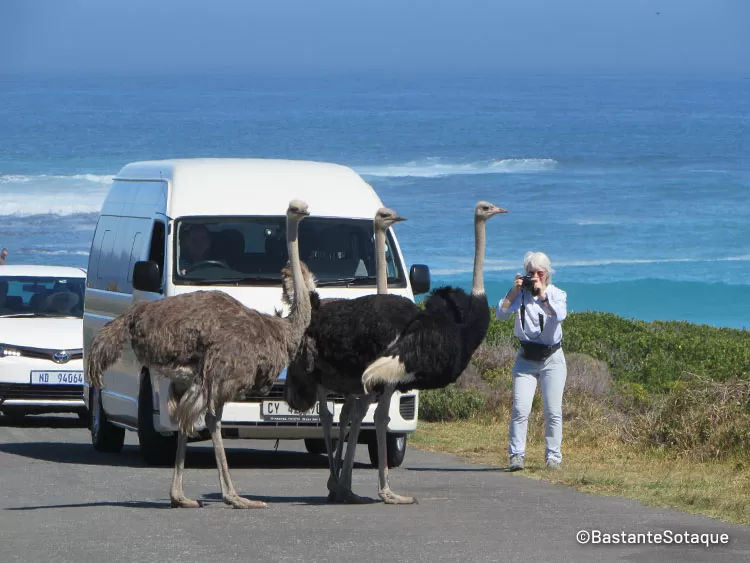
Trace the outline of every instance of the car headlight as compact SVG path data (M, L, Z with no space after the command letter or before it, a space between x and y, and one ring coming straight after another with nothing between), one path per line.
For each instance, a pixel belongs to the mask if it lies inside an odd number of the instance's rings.
M21 351L18 349L8 345L0 344L0 357L21 356Z

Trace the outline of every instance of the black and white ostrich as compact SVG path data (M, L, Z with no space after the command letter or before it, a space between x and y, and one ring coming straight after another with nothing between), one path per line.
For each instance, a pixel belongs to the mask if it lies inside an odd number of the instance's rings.
M401 391L442 388L456 381L468 364L474 352L485 338L490 322L489 306L484 288L483 269L486 241L486 220L493 216L507 211L487 202L479 202L475 208L475 250L472 295L459 288L444 287L434 290L426 301L424 310L415 316L401 334L365 371L362 377L363 388L367 396L379 396L375 416L376 432L378 439L379 478L380 496L396 503L414 503L414 498L397 495L390 490L387 473L385 439L389 418L388 413L391 397L395 390Z
M409 298L387 294L387 274L385 246L387 228L404 219L388 208L380 208L374 218L377 294L346 300L322 300L317 307L317 296L311 295L313 306L312 318L299 354L288 366L285 389L285 399L294 410L303 411L311 409L318 400L331 473L328 482L329 498L334 501L355 503L368 501L351 492L351 471L341 476L343 440L347 427L351 423L344 467L352 465L361 422L374 398L365 396L361 377L366 367L393 342L420 310ZM332 428L333 418L326 405L326 397L329 392L345 395L346 399L339 417L339 438L335 457L332 446ZM285 283L285 292L289 294L289 286Z
M291 274L295 291L289 316L285 318L263 314L246 306L222 291L199 291L137 304L102 328L94 338L86 353L86 371L92 385L100 389L104 386L104 372L119 359L126 344L130 343L138 362L170 380L169 412L178 425L178 442L170 498L172 507L200 507L199 502L184 496L183 477L187 441L202 415L213 442L223 501L235 508L262 508L266 503L238 496L231 480L221 434L221 418L224 405L244 392L268 393L281 371L297 354L311 317L310 286L305 286L297 239L299 222L309 215L307 203L293 199L287 210L287 241Z

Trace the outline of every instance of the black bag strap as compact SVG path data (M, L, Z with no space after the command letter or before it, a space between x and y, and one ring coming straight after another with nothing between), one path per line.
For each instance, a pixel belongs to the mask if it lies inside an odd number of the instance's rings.
M522 332L526 333L525 320L525 297L524 290L522 290L522 303L520 312L522 328ZM540 331L540 335L536 339L540 338L542 333L544 329L544 316L540 312L539 317Z

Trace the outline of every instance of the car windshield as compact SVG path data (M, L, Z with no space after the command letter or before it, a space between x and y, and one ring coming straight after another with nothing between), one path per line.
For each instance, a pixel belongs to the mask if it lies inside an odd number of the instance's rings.
M177 221L174 255L175 263L174 279L177 284L277 285L281 276L281 270L288 261L286 238L286 220L284 216L260 217L215 217L183 218ZM372 220L365 220L309 217L300 223L299 232L300 257L316 277L320 286L353 285L364 287L375 286L375 246ZM398 258L390 230L386 239L386 261L389 286L406 287L404 270Z
M0 317L23 317L36 316L72 317L83 318L83 299L85 282L85 278L70 278L23 276L0 276Z

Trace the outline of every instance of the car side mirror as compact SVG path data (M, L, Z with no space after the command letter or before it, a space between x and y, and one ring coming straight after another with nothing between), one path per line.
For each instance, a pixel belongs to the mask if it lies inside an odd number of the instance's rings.
M133 288L137 290L149 292L161 292L162 278L159 266L153 261L140 261L135 263L132 276Z
M415 295L428 293L430 291L431 281L429 266L418 264L411 265L409 276L413 294Z

